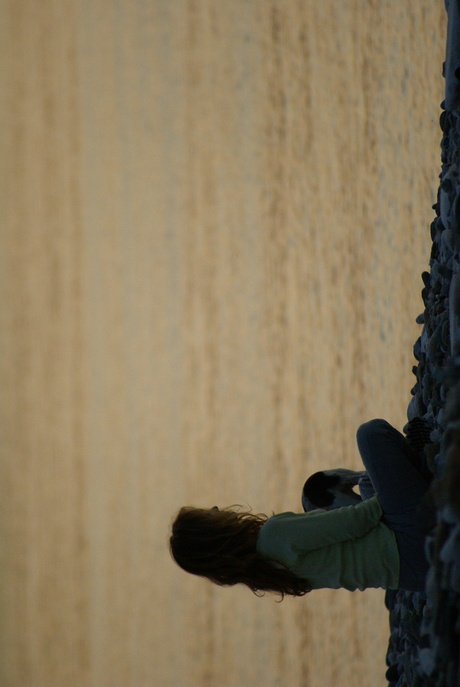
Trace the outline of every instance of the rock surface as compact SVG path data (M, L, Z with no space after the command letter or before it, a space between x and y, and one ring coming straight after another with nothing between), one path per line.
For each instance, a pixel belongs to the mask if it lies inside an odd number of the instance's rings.
M387 680L392 687L409 687L429 686L457 687L460 683L460 372L460 59L460 2L451 0L446 3L448 22L446 59L443 71L446 81L445 95L440 122L442 131L441 154L442 166L437 204L432 208L437 212L431 227L432 246L429 271L422 274L424 286L422 293L425 310L416 320L424 328L414 347L414 354L418 364L414 369L416 383L412 391L413 397L408 407L408 418L423 417L431 426L431 443L425 447L426 468L434 475L427 511L427 554L430 564L425 593L386 592L386 604L390 614L390 636L387 657Z

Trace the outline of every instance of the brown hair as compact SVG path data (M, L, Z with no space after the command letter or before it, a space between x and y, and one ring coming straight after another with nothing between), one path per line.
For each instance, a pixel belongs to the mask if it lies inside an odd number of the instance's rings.
M312 590L308 581L297 576L281 564L261 556L255 549L259 530L267 519L266 515L261 514L255 515L250 512L228 508L222 510L182 507L174 521L170 541L170 549L172 556L178 565L187 572L205 577L218 585L227 586L241 583L246 585L255 593L267 591L278 592L282 599L285 594L300 596Z

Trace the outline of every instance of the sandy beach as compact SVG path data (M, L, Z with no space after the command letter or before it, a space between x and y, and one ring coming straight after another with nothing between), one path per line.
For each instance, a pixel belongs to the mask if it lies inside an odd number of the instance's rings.
M259 512L301 510L301 490L306 477L317 470L336 467L361 468L354 435L359 424L375 416L403 429L414 383L414 344L423 331L422 273L430 269L432 206L437 200L441 163L439 118L445 83L441 71L445 55L447 18L443 2L387 0L257 2L244 0L121 0L9 2L0 7L2 53L0 295L2 361L0 495L2 539L0 574L0 681L3 687L252 687L348 685L379 687L384 683L390 630L384 590L356 592L322 590L303 599L257 598L246 589L220 589L186 575L173 564L167 546L170 523L180 505L244 504ZM398 667L402 651L399 644L392 660Z

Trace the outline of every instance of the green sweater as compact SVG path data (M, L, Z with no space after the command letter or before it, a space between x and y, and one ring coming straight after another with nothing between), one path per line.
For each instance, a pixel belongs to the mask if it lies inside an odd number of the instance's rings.
M299 577L308 579L313 589L328 588L344 588L351 591L371 587L397 590L399 577L399 556L395 534L381 519L382 510L376 496L356 505L344 507L329 511L320 509L306 513L297 514L287 512L272 516L262 525L257 542L257 551L263 556L285 565Z

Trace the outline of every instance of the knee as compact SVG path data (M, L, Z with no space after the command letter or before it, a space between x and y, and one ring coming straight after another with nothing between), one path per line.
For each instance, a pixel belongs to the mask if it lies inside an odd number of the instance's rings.
M357 433L357 441L358 445L373 439L382 434L387 434L389 429L391 430L391 426L386 420L382 419L373 419L363 424L358 428Z

